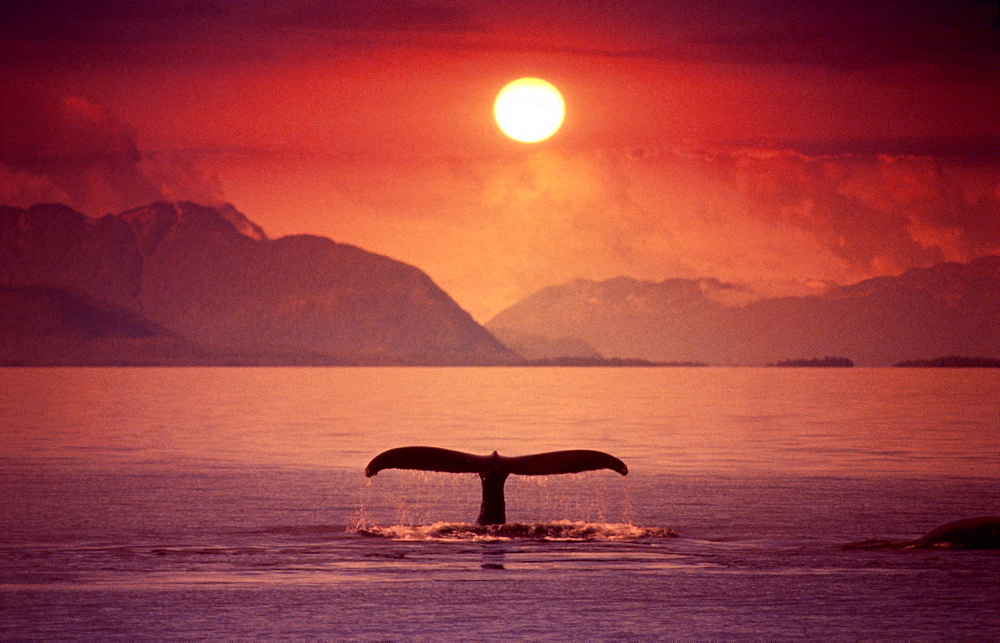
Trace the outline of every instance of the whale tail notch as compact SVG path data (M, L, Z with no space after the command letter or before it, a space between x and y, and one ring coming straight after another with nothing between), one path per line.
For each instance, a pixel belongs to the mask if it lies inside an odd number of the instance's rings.
M508 475L553 475L575 473L593 470L608 469L627 476L628 468L621 460L604 452L589 450L568 450L514 457L501 456L495 451L488 457L435 447L413 446L390 449L378 455L370 461L365 470L366 477L371 477L386 469L402 469L457 473L478 473L482 483L482 506L477 522L481 525L497 525L506 523L504 485Z

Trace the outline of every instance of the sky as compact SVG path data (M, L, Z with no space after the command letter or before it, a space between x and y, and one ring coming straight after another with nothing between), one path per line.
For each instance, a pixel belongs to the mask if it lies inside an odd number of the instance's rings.
M164 199L233 204L274 238L301 233L321 235L410 263L425 271L481 323L540 288L578 278L713 278L743 284L746 297L816 292L840 284L1000 251L1000 20L996 0L729 0L608 2L591 0L388 0L162 0L152 4L125 0L10 0L0 5L0 203L21 207L56 200L95 217ZM529 145L506 139L493 121L492 102L505 83L522 76L542 77L561 89L567 118L555 137Z

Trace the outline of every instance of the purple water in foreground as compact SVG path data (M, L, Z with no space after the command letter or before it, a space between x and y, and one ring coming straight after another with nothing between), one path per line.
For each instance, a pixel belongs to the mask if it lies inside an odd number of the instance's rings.
M0 369L3 450L0 461L0 638L580 638L1000 638L995 599L1000 583L1000 551L843 550L842 544L871 538L908 539L952 518L997 513L999 380L993 371L859 369L306 369ZM619 455L631 468L627 479L607 471L547 478L510 478L507 492L508 532L484 533L469 526L479 508L476 476L389 471L365 481L364 463L386 447L421 444L513 455L563 448L595 448Z

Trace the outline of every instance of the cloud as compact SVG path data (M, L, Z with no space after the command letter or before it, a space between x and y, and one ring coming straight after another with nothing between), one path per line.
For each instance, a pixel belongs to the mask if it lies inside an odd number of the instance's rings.
M615 4L599 0L520 0L514 3L497 0L243 0L160 0L152 3L129 0L36 0L0 3L0 60L4 43L35 42L58 43L59 47L13 48L18 61L28 54L62 64L67 47L86 55L102 54L113 58L151 55L147 50L166 47L172 54L162 59L173 62L197 41L199 56L226 57L232 48L262 56L280 56L297 47L288 32L321 34L324 41L311 43L320 50L363 41L367 46L395 44L392 38L383 41L377 34L395 33L426 47L562 53L589 56L637 57L701 63L712 62L758 65L810 65L838 71L909 64L947 65L993 77L998 57L996 38L997 11L993 3L976 0L903 0L818 2L797 0L769 0L686 3L640 0Z
M215 206L223 204L224 188L223 183L217 175L201 168L196 160L197 154L182 152L149 152L144 154L139 168L157 187L163 198L169 201L190 201L202 204Z
M936 0L915 3L908 0L886 0L874 3L861 0L815 3L771 0L770 4L775 11L761 11L755 20L732 23L746 25L740 29L722 30L701 39L716 60L755 64L809 64L835 69L852 70L877 66L913 64L940 64L965 67L975 67L997 61L996 9L987 3L970 0Z
M803 234L831 257L842 261L861 277L897 273L914 266L924 266L944 260L965 261L978 255L1000 251L1000 228L997 223L997 190L1000 185L995 162L976 162L920 156L867 155L833 155L813 157L791 150L744 149L712 154L705 165L744 206L747 219L767 224L781 231ZM818 278L829 278L833 275L814 275Z
M963 261L1000 250L1000 174L995 161L944 160L931 157L845 154L812 156L794 150L759 148L713 150L651 147L616 150L569 151L551 147L518 157L350 161L311 182L323 184L321 213L308 214L312 206L299 200L296 216L309 217L314 230L417 265L428 272L467 309L482 320L540 288L574 278L604 279L619 276L656 280L672 278L711 278L746 286L718 296L741 302L757 296L818 292L832 283L848 283L947 260ZM276 218L260 222L275 236L288 224Z
M278 154L271 151L141 151L133 130L98 103L79 97L21 98L0 108L0 202L21 207L44 201L63 202L89 214L116 212L158 200L189 200L216 205L226 196L273 237L299 232L320 234L418 265L481 321L539 288L578 277L597 279L624 276L646 279L710 278L750 285L738 298L756 293L807 292L827 282L850 282L946 260L964 260L1000 250L1000 160L988 155L938 157L930 154L806 153L799 149L748 147L712 149L650 145L600 149L548 146L487 154L396 153L386 156Z
M224 0L166 0L159 2L135 2L131 0L33 0L29 2L5 2L0 9L0 37L23 39L69 38L76 40L91 40L124 39L154 30L168 31L174 29L178 24L197 20L206 21L233 20L242 15L240 4Z
M937 247L950 259L965 260L978 255L997 251L1000 247L1000 183L997 177L996 164L981 164L952 162L926 157L891 157L881 156L879 161L889 207L906 220L911 238L925 247Z
M419 2L400 0L388 0L378 3L367 0L318 0L268 17L266 21L277 25L306 27L324 30L396 31L474 31L480 28L472 13L467 7L457 3Z
M24 207L40 202L61 202L92 215L119 211L165 199L192 199L204 202L217 202L221 197L221 186L178 155L144 156L137 146L132 129L117 119L100 105L82 98L71 96L60 99L21 96L20 100L9 105L0 116L0 203Z
M204 64L204 58L246 63L248 55L258 60L279 57L301 46L296 34L322 34L326 39L309 45L320 50L357 41L340 32L394 32L438 34L471 32L481 28L471 8L459 2L434 2L407 0L364 1L360 0L243 0L160 0L156 2L137 2L130 0L37 0L30 2L0 2L0 58L19 63L31 60L64 66L68 57L133 65L137 60L165 64Z

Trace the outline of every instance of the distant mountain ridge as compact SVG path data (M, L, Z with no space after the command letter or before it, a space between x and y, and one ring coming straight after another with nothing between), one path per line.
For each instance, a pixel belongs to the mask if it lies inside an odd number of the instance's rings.
M524 335L554 339L575 338L605 355L661 361L696 361L722 365L761 365L793 359L806 359L831 355L846 356L859 365L882 365L943 355L1000 356L1000 256L985 256L964 264L950 262L908 271L899 276L871 279L814 296L769 298L743 305L724 305L712 294L734 287L714 280L674 279L656 283L620 277L600 282L579 280L541 290L497 315L485 325L499 336Z
M180 202L160 203L94 219L60 204L43 204L24 209L0 207L0 364L513 364L528 359L587 363L618 360L729 365L761 365L835 355L852 359L858 366L891 364L952 355L997 359L1000 355L1000 256L981 257L966 264L946 263L830 289L822 295L772 298L741 305L741 287L711 279L673 279L655 283L622 277L599 282L580 279L541 290L494 317L484 329L416 267L310 234L270 240L262 229L231 206L212 207Z
M93 301L59 288L30 287L0 287L0 365L125 365L194 363L201 352L189 342L166 329L124 309Z
M74 310L88 310L84 317L107 313L111 329L101 337L123 335L128 324L144 323L163 330L149 361L160 363L163 341L174 341L169 363L184 363L186 349L191 363L211 363L216 355L225 363L281 363L406 364L498 364L520 359L472 319L421 270L395 260L317 236L299 235L269 240L262 229L231 206L212 207L183 202L159 203L93 219L62 205L44 204L25 209L0 207L0 286L7 288L8 302L27 307L31 287L45 289L46 305L33 307L39 317L35 325L52 327L46 338L30 331L32 323L19 314L11 317L4 345L20 344L18 361L22 364L33 342L49 353L54 336L94 340L73 330L79 319L59 314L57 301L79 301ZM133 341L130 360L142 362L140 342ZM88 360L115 362L116 356L95 354Z

